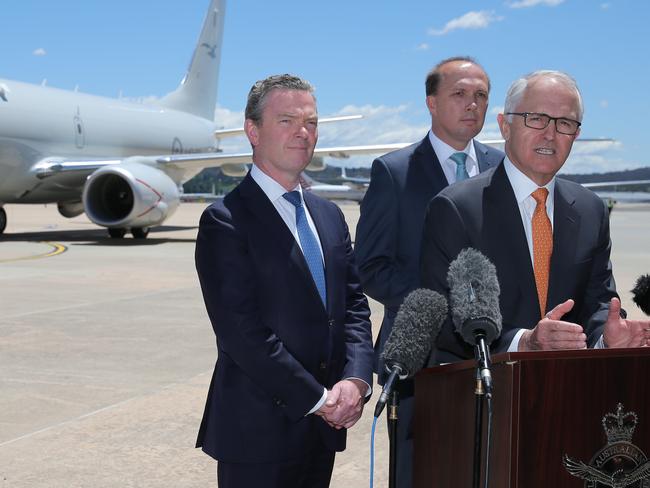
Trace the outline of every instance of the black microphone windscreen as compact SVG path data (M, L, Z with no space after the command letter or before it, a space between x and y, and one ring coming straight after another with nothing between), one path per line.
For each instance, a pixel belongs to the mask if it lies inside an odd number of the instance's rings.
M428 289L416 289L405 298L397 314L390 334L385 344L382 354L382 358L387 365L398 364L404 369L403 374L407 376L412 376L423 367L428 355L433 347L442 325L447 315L447 300L440 294Z
M450 292L449 296L452 319L456 330L468 344L476 345L476 332L482 330L485 335L486 343L489 344L500 335L502 324L499 302L500 287L494 265L480 252L472 248L466 248L460 252L456 259L450 265L447 277Z
M650 275L646 274L639 277L636 282L634 287L631 291L633 295L633 301L646 315L650 315Z

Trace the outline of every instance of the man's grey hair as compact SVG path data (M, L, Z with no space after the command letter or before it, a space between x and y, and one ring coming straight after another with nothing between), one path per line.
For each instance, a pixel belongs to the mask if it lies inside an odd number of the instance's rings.
M307 81L294 75L287 74L269 76L265 79L257 81L252 87L249 92L245 112L245 118L252 120L257 126L261 123L263 111L267 95L273 90L278 89L308 91L315 99L313 86Z
M539 70L528 74L523 77L516 80L512 83L507 93L505 102L504 113L516 112L518 106L521 101L529 83L535 79L542 77L555 78L569 88L576 92L578 103L578 111L577 118L581 123L584 111L582 97L580 91L574 78L564 72L553 70ZM508 115L507 119L510 124L512 121L512 115Z

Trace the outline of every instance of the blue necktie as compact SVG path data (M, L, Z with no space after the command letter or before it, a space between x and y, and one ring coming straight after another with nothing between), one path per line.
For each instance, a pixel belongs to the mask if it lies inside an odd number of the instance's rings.
M468 179L469 177L466 166L466 162L467 154L463 152L456 152L450 156L450 159L454 161L457 165L456 170L456 181L460 181Z
M282 196L296 207L296 224L302 251L323 303L326 307L326 290L324 268L321 254L317 240L308 223L300 193L297 191L291 191Z

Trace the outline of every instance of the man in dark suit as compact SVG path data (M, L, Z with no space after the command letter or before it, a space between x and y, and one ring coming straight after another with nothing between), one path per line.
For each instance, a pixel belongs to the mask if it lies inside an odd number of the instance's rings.
M292 75L279 75L255 83L249 94L246 110L245 130L253 149L253 168L240 184L220 202L213 204L202 214L196 248L196 264L207 310L217 339L218 356L196 445L218 461L218 484L222 487L329 487L335 452L345 449L346 432L359 418L372 381L372 349L368 305L359 283L348 230L339 207L300 189L299 176L311 159L317 138L317 113L311 85Z
M424 226L421 266L422 285L444 293L449 292L446 275L450 264L464 248L473 247L486 255L495 265L500 286L500 307L503 318L503 330L500 338L492 344L492 352L595 347L633 347L647 345L650 322L626 320L617 295L611 267L608 211L602 201L594 194L580 185L554 177L569 155L574 140L579 134L583 113L582 98L574 80L566 74L555 71L538 71L514 82L507 95L504 113L497 117L505 141L506 157L501 165L475 178L444 190L430 204ZM436 361L447 362L473 357L472 349L454 331L452 323L448 319L437 342Z
M441 190L458 179L467 178L498 164L503 157L503 153L472 140L482 129L487 108L490 84L486 72L472 58L458 57L443 60L428 75L425 83L426 103L431 115L431 130L423 140L409 147L385 155L373 161L370 186L361 205L361 213L357 228L355 246L364 292L384 305L384 317L375 347L375 371L379 376L379 382L383 384L386 374L379 358L392 328L396 313L405 296L419 286L419 264L422 229L427 203ZM409 380L399 383L400 401L397 441L398 445L397 485L401 488L409 488L412 484L412 430L413 382Z

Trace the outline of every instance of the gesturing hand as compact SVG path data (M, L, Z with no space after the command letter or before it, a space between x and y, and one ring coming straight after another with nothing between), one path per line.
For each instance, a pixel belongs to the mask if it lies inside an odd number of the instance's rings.
M587 347L586 342L586 337L581 326L570 322L563 321L560 319L574 307L574 300L570 299L558 305L552 310L547 313L532 330L528 330L523 333L520 339L518 349L520 351L546 350L561 349L583 349Z
M605 346L609 348L636 347L644 347L648 345L650 340L650 321L624 319L620 317L621 304L619 298L611 298L607 320L604 327L603 336Z

